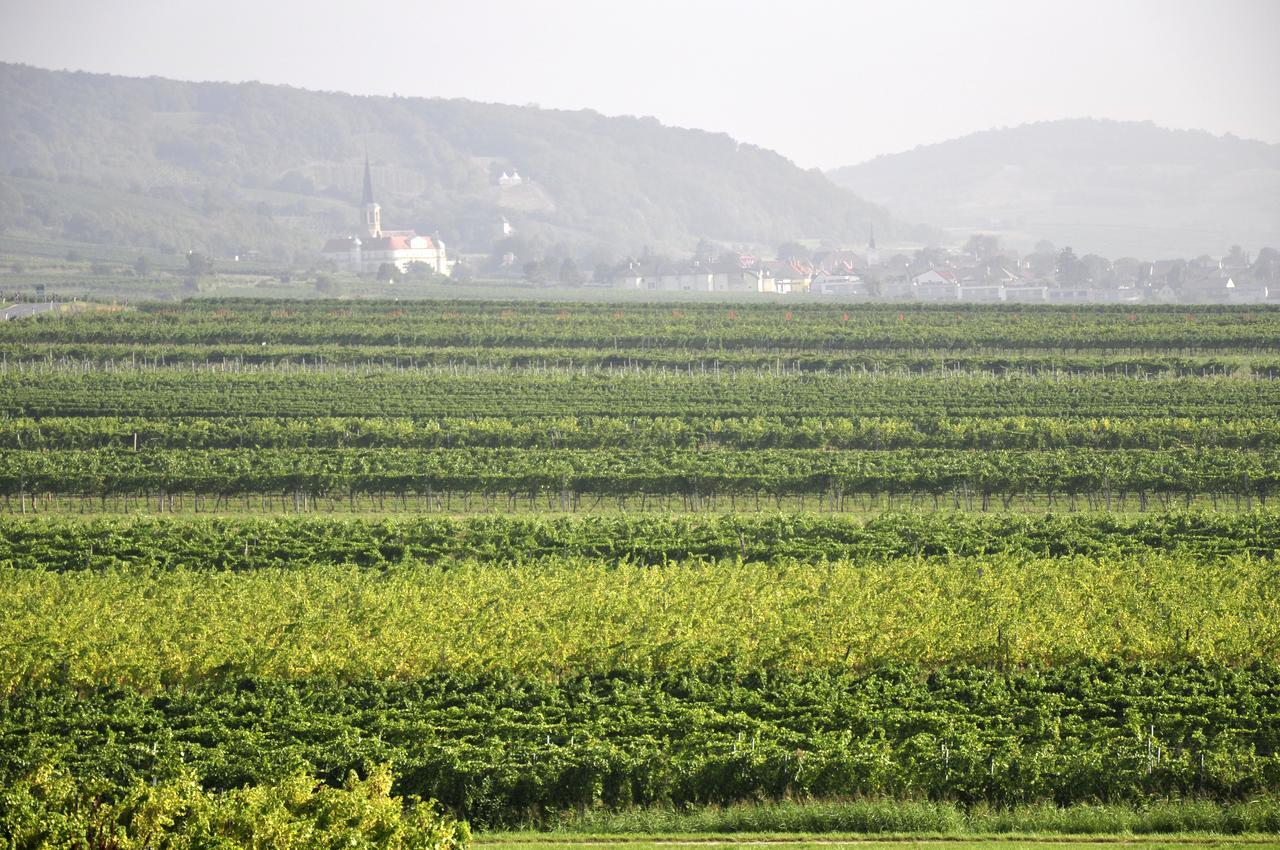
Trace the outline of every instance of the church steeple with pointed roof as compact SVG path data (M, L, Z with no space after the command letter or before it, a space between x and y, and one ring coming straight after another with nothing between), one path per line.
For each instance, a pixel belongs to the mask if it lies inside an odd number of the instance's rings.
M383 230L380 205L375 199L370 160L366 151L363 173L361 227L353 234L329 240L322 251L325 258L331 261L339 268L361 274L378 273L390 265L405 273L413 265L427 268L437 275L449 276L454 264L448 257L445 244L437 237L420 235L415 230Z
M362 204L367 205L374 203L370 162L366 153L363 176L363 191Z
M366 234L371 238L377 238L381 236L382 232L380 216L380 206L374 199L370 163L366 152L363 180L362 202L364 213L363 227Z

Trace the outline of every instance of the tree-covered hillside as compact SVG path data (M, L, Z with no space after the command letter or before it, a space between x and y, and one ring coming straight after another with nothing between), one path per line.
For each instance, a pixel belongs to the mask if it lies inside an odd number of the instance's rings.
M1175 131L1144 123L1078 119L1039 123L979 133L831 171L831 179L911 220L946 228L961 238L975 230L1000 231L1009 245L1025 249L1041 238L1075 247L1077 252L1151 259L1223 254L1232 243L1253 251L1275 242L1280 232L1280 146L1199 131Z
M270 259L302 259L317 251L326 237L353 228L364 156L369 155L387 226L437 234L454 248L487 253L501 237L504 216L531 250L561 246L563 250L604 259L644 250L685 251L703 238L729 245L772 244L799 237L849 243L864 239L869 224L891 234L893 227L885 211L832 184L819 171L804 171L776 153L736 142L726 135L661 126L657 120L438 99L356 96L258 84L195 83L44 70L0 63L0 230L164 250L198 250L220 254L257 250ZM500 174L517 170L524 183L500 187Z

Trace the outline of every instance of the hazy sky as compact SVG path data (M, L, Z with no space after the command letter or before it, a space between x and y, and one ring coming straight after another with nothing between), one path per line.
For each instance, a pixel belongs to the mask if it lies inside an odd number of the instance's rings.
M967 0L963 2L755 0L594 0L386 0L377 4L315 0L0 0L0 59L47 67L200 80L249 80L360 93L450 97L655 116L665 123L728 132L736 138L777 150L804 166L834 167L996 126L1075 116L1144 120L1280 143L1280 0Z

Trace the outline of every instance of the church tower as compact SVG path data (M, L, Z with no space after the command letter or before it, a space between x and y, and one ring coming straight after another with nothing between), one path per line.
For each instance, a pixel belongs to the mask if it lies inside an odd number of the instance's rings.
M362 199L363 211L363 229L370 238L378 238L382 235L380 215L380 206L374 199L370 166L367 154L364 170L363 195Z

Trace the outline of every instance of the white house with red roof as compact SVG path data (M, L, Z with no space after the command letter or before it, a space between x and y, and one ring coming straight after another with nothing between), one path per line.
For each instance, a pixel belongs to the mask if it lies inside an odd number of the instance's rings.
M381 224L381 207L374 199L370 166L366 156L362 205L362 233L329 240L322 251L324 257L334 262L339 268L359 273L376 273L383 264L392 264L402 272L407 271L411 264L419 263L442 275L449 275L454 263L448 259L444 243L440 240L418 234L411 230L383 230Z

